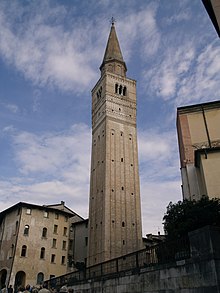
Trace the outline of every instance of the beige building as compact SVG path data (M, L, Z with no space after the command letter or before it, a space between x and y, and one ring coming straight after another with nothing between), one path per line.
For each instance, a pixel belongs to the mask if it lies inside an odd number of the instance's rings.
M143 244L142 239L139 174L138 165L137 133L136 128L136 81L126 77L127 68L122 55L115 29L114 22L112 24L103 61L100 67L101 72L101 76L92 91L92 147L91 166L90 189L89 216L89 242L88 265L99 263L137 250L141 248Z
M69 244L70 224L84 220L84 219L65 206L64 201L57 205L43 206L20 202L0 213L0 287L5 284L7 285L11 284L16 288L21 285L23 286L27 284L34 285L42 283L44 280L67 273L68 260L72 252Z
M179 144L180 157L181 167L182 185L183 199L200 199L202 195L206 195L210 197L220 197L220 131L220 101L206 103L177 108L177 128Z
M220 0L202 0L202 1L213 24L219 37L220 37Z

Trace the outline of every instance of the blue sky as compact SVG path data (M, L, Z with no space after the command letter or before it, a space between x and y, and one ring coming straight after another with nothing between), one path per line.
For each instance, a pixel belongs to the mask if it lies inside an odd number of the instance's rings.
M116 20L116 29L124 59L128 67L127 77L137 80L138 111L137 116L143 227L143 234L162 232L162 219L169 201L176 202L182 198L179 159L176 130L176 107L220 99L220 41L200 0L152 0L119 0L115 1L105 0L48 0L16 1L0 0L0 186L0 211L20 201L29 202L42 205L56 203L64 200L67 206L86 218L88 213L91 137L91 90L100 76L99 67L102 61L110 28L110 20L113 15Z

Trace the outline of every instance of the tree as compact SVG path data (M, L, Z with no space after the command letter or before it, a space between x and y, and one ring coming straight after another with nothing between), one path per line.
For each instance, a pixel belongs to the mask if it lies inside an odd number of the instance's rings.
M173 239L181 237L187 235L188 232L192 231L207 225L216 225L220 226L220 199L216 198L210 199L204 195L200 200L196 201L187 200L179 201L174 204L171 201L167 207L167 210L163 218L163 222L165 234L166 234L168 239Z

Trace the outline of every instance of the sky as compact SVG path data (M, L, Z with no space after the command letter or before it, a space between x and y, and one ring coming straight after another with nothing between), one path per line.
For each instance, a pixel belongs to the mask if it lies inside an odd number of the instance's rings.
M143 234L163 232L163 216L170 201L176 202L182 199L179 155L176 128L176 107L218 100L220 96L220 41L201 0L89 0L0 0L0 212L21 201L41 205L58 203L64 200L66 205L84 218L88 218L88 210L91 146L91 90L100 77L99 67L102 62L111 25L111 16L116 19L115 25L122 53L128 69L127 77L137 80L137 122Z

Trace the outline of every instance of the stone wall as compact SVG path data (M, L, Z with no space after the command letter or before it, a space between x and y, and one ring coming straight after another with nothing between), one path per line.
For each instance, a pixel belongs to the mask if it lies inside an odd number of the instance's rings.
M141 269L135 272L128 272L112 277L95 279L91 279L86 282L73 286L74 293L141 293L145 292L158 293L195 293L199 292L206 293L211 293L220 292L220 228L207 226L203 228L190 233L189 234L191 253L191 258L177 262L164 265L159 265Z

